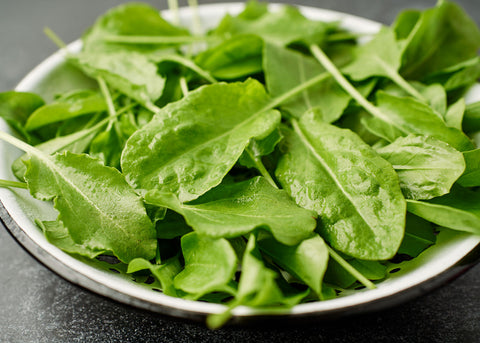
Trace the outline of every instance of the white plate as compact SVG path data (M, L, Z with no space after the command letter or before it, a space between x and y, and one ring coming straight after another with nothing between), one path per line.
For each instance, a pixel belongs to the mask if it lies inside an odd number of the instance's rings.
M225 308L221 305L173 298L151 290L148 286L135 283L129 276L115 273L72 257L49 243L32 220L33 218L48 219L56 218L56 214L50 204L33 200L26 191L0 189L0 200L4 208L0 208L0 215L4 223L22 245L39 260L60 275L72 282L97 293L130 305L175 316L194 319L202 319L208 314L221 312ZM480 237L467 234L455 234L446 232L439 235L437 244L422 254L412 262L403 263L398 266L400 270L378 285L378 289L357 291L349 295L332 300L297 305L290 310L265 311L239 307L233 311L234 321L238 322L257 316L274 315L288 318L329 317L375 310L398 303L419 295L442 283L467 267L465 261L479 250ZM90 81L65 64L62 52L57 52L38 66L23 79L16 89L20 91L39 92L48 101L55 92L91 85ZM329 21L341 21L343 27L351 31L363 33L374 33L380 28L380 24L361 18L336 12L308 7L299 7L306 17L311 19ZM244 5L240 3L203 5L199 7L199 14L205 27L213 27L225 13L235 14L241 11ZM22 153L15 148L0 142L0 179L14 179L9 166ZM469 102L480 100L480 88L477 84L466 97ZM191 13L188 8L181 8L180 19L186 26L190 21ZM82 44L77 41L69 45L70 51L78 51ZM6 123L0 120L0 130L10 132ZM171 13L164 11L164 18L171 18ZM273 10L280 5L272 5Z

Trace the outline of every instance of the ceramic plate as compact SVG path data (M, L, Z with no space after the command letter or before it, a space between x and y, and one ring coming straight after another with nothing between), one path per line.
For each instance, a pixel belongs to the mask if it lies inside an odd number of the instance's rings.
M53 219L57 216L50 204L33 200L26 191L0 189L0 201L4 208L0 208L0 215L5 225L25 248L41 262L66 279L87 289L115 300L141 308L174 316L200 320L209 314L224 311L223 305L172 298L156 291L155 284L138 283L120 269L103 261L92 262L75 258L69 255L47 242L41 231L33 222L33 217L44 220ZM234 322L241 322L255 317L310 318L341 316L349 314L375 310L393 305L424 293L449 279L454 275L466 269L478 252L480 237L445 231L438 236L438 243L410 262L404 262L391 268L389 278L378 284L378 289L354 291L332 300L302 304L296 306L290 310L265 311L239 307L234 310ZM27 91L40 93L47 101L51 99L54 93L75 88L92 86L92 82L78 72L72 67L65 64L64 55L60 51L47 59L27 75L17 87L17 91ZM376 32L380 28L380 24L362 18L331 11L308 7L301 7L302 13L310 19L329 21L340 21L343 27L351 31L368 34ZM206 5L200 6L199 13L205 27L214 26L227 12L235 14L243 10L243 4L236 3ZM9 168L11 164L22 153L11 146L0 143L0 178L15 180ZM480 88L477 84L466 97L469 102L480 100ZM188 26L192 14L188 8L182 8L180 12L181 22ZM69 50L78 51L81 46L80 40L69 45ZM6 123L0 120L0 130L10 132ZM163 12L164 18L171 18L170 12ZM274 10L279 5L271 5Z

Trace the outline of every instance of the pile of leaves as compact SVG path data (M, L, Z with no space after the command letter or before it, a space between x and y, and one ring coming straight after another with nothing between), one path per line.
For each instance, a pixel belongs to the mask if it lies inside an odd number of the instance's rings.
M393 24L366 38L344 30L338 22L320 22L307 19L295 7L287 6L271 12L265 3L249 2L239 16L226 15L214 29L201 35L164 20L158 10L140 3L122 5L107 12L84 34L80 53L65 52L68 61L99 84L95 89L78 89L59 95L48 104L37 94L10 91L0 94L0 114L20 138L0 132L0 138L26 152L11 167L19 181L3 180L1 186L27 188L34 198L52 202L59 214L56 221L37 221L49 241L70 254L94 259L105 255L115 257L131 275L153 275L166 295L227 304L227 312L209 317L210 327L222 326L236 306L288 308L300 303L333 298L341 291L361 285L374 289L372 281L385 279L389 259L414 258L435 242L436 227L480 234L480 153L473 140L480 127L480 103L466 104L463 96L480 76L480 31L466 13L453 2L441 1L433 8L423 11L411 10L401 13ZM369 41L359 46L358 37Z

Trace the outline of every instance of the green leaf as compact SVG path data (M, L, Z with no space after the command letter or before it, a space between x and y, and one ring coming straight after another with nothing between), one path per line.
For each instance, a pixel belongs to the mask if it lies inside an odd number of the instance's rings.
M175 278L174 283L175 287L185 292L190 294L192 299L197 299L203 295L216 291L226 292L232 294L235 290L228 284L232 282L237 266L237 260L235 252L227 240L222 238L218 239L211 239L207 237L203 237L196 233L192 232L183 236L181 241L183 254L185 261L185 268Z
M25 125L26 130L31 131L50 124L62 121L84 115L97 112L102 112L107 110L106 102L103 97L97 92L89 90L83 90L79 91L76 91L63 97L52 103L43 106L37 109L28 119Z
M406 230L404 238L398 252L400 254L406 254L412 257L416 257L422 252L436 242L436 237L432 223L429 222L419 217L409 213L407 213Z
M453 188L450 193L441 197L432 199L428 201L423 201L407 200L407 208L409 212L440 226L456 230L470 232L476 234L480 234L480 192L475 192L458 186Z
M209 71L215 77L219 79L232 80L258 73L262 71L262 54L263 42L257 35L245 35L235 36L201 53L195 58L195 62L201 67Z
M181 100L166 106L146 125L131 136L127 143L122 156L122 169L129 183L144 193L151 189L158 189L164 192L174 192L181 202L193 200L219 184L241 155L251 138L263 139L279 125L280 115L277 111L265 109L270 100L261 84L253 80L248 80L243 83L219 84L208 85L191 92Z
M459 130L454 128L448 127L442 119L436 114L432 110L429 106L411 98L406 98L398 97L379 91L377 94L377 106L386 117L384 121L393 126L406 136L411 133L420 135L431 136L443 141L449 144L460 151L470 150L474 148L473 143Z
M36 110L45 104L44 100L39 96L33 93L10 91L0 93L0 118L2 118L19 134L26 140L30 142L33 140L27 132L24 127L30 115Z
M183 216L173 211L167 210L164 218L156 223L157 238L162 239L172 239L176 237L180 237L192 231L192 229L184 220Z
M148 108L153 106L153 104L162 94L165 84L165 79L157 74L157 66L142 54L135 52L119 51L121 52L85 52L74 55L70 55L69 59L82 69L89 76L95 78L102 78L109 86L134 99Z
M452 66L448 67L425 78L424 82L428 84L442 84L445 89L449 92L461 88L468 88L476 82L480 76L480 57L476 56L474 58L464 61Z
M462 124L463 118L465 111L466 106L464 98L461 98L456 102L449 107L445 115L445 121L447 126L453 127L459 129L457 130L462 130Z
M170 296L174 296L178 297L180 295L174 285L174 278L181 272L182 268L179 258L176 256L167 260L160 265L155 265L146 260L142 258L138 258L134 259L129 263L127 273L131 274L143 270L149 270L153 275L161 284L163 293Z
M95 160L85 155L78 155L67 152L50 156L27 144L7 134L0 132L1 139L29 153L30 159L26 161L27 169L25 176L31 194L36 198L42 200L54 200L54 206L60 213L58 219L63 222L74 242L94 250L110 251L123 262L128 262L134 258L139 257L150 259L154 257L157 245L154 228L147 214L142 201L126 182L123 176L116 169L107 167Z
M228 184L222 184L218 186L194 201L187 204L181 204L173 194L156 191L151 191L145 194L145 201L156 206L163 206L173 210L183 215L186 221L197 233L214 238L224 237L229 238L241 236L247 234L256 228L261 228L270 232L279 242L289 245L297 244L311 235L316 226L315 213L298 207L284 191L274 188L263 177L257 177L243 182Z
M36 224L41 228L47 240L52 244L64 251L71 254L75 254L88 257L92 259L99 255L108 252L103 249L96 249L91 247L87 244L79 244L74 241L70 235L67 229L62 222L58 221L45 221L35 220Z
M68 151L75 153L83 153L88 147L95 136L101 129L104 126L108 123L108 120L103 120L90 128L75 132L69 135L57 137L42 143L35 146L35 148L46 154L50 155L61 152ZM26 153L12 163L12 170L14 174L19 180L23 180L26 171L26 167L23 161L29 158Z
M285 154L281 159L276 171L277 179L299 205L317 212L321 223L318 230L323 238L338 250L352 256L364 259L388 259L396 253L403 237L406 205L398 183L398 178L392 166L378 155L352 131L325 124L308 114L298 123L294 121L294 132L287 132Z
M113 43L105 40L110 35L135 36L184 36L189 34L186 29L174 26L163 19L158 9L154 8L147 4L139 3L127 3L111 9L102 16L98 18L94 25L83 36L84 51L93 52L107 52L127 50L145 53L152 53L165 46L138 44L131 44L127 45Z
M294 246L286 246L269 237L260 238L258 242L260 249L272 258L277 264L310 287L320 299L322 295L322 288L323 278L327 267L329 254L325 243L319 235L314 236L306 239Z
M264 138L259 140L251 139L249 144L247 148L241 156L239 160L239 163L249 168L258 168L257 159L261 161L261 157L271 154L274 150L277 145L283 138L279 128L277 128L271 132L268 136Z
M467 105L465 111L462 126L463 130L468 133L473 133L479 131L480 131L480 101L472 103L471 103Z
M351 97L334 81L316 61L298 52L274 45L266 43L264 49L264 68L267 87L272 96L278 96L316 76L323 74L325 75L324 80L296 95L281 104L281 108L291 113L294 117L299 118L308 110L313 109L319 109L323 115L323 120L330 123L336 120L340 117L350 101Z
M480 149L474 149L476 150L467 151L463 153L466 165L465 171L458 181L459 184L464 187L475 187L480 186Z
M447 144L433 137L410 135L406 137L400 137L392 143L377 150L380 156L392 164L398 175L400 182L400 186L406 198L416 200L429 199L447 194L456 180L461 176L465 169L465 162L462 154Z
M277 12L267 12L260 16L250 17L241 16L233 17L230 15L225 16L218 26L213 32L214 35L223 36L232 36L242 34L254 34L259 36L266 42L270 42L277 45L284 46L293 43L302 43L307 45L313 43L318 44L323 42L327 33L336 27L337 23L327 23L309 20L302 15L298 9L291 6L282 6Z
M456 4L449 1L439 1L436 7L424 11L413 29L404 43L401 73L406 78L419 80L431 74L452 66L477 56L478 49L480 48L480 32L473 20L468 17L467 13Z

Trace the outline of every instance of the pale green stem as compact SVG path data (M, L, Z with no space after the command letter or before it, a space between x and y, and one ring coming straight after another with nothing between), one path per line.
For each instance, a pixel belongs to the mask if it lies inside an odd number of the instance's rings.
M97 81L99 85L102 94L107 104L107 108L108 110L109 116L113 117L116 116L116 112L115 108L110 92L106 83L102 77L97 77Z
M5 187L3 188L10 187L26 189L28 188L26 183L25 182L21 182L8 180L1 180L0 178L0 187Z
M329 255L339 264L349 273L353 276L361 283L366 287L370 289L374 289L376 288L375 284L374 284L363 275L359 272L344 259L333 249L329 246L327 244L327 248L329 252Z
M293 88L287 92L279 96L272 99L269 104L267 104L263 110L264 111L275 108L287 100L301 92L330 77L329 73L325 72L320 74L305 82Z
M428 103L428 100L416 89L408 82L397 72L390 72L389 75L390 79L400 87L408 93L420 101Z
M67 50L67 46L59 37L59 36L54 33L50 28L46 27L45 26L44 31L45 35L49 38L60 48L65 50L65 51Z
M313 55L332 76L343 89L349 94L368 112L374 116L386 122L390 123L389 119L379 108L375 106L371 103L361 94L357 90L341 73L338 69L330 60L320 48L316 45L311 45L310 50Z
M168 6L173 15L173 22L175 25L179 25L180 24L179 11L178 0L168 0Z
M250 148L247 147L246 150L247 153L255 164L256 167L263 177L274 187L278 189L280 189L279 188L265 167L263 163L259 157L253 154L253 153Z
M193 31L194 35L199 35L202 33L202 29L200 17L198 11L198 1L196 0L188 0L188 3L190 8L192 12L193 24Z
M180 87L182 91L183 95L183 96L187 96L189 92L188 85L185 77L181 77L179 81L180 83Z

